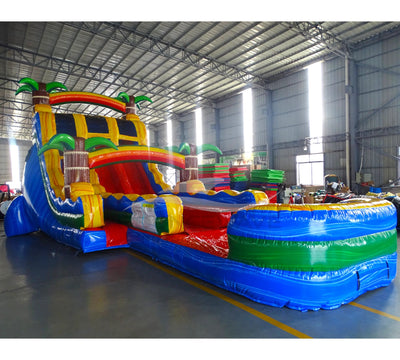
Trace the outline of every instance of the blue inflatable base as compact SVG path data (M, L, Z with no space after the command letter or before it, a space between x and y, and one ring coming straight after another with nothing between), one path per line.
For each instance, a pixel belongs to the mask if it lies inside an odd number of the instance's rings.
M158 261L217 286L246 297L256 302L277 307L286 307L302 311L325 309L334 309L352 301L365 292L381 287L389 285L396 275L397 253L370 260L341 270L328 272L301 272L278 270L257 267L219 257L167 241L155 235L129 228L127 234L128 244L132 249L145 254Z

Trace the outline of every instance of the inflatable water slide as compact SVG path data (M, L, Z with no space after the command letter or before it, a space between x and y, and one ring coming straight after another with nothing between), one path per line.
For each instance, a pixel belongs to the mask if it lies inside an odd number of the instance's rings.
M131 248L188 274L263 304L300 310L334 309L353 300L364 292L389 285L396 275L397 252L396 209L392 203L378 199L353 199L343 203L302 205L270 204L265 193L254 190L237 191L231 190L207 191L197 176L196 146L186 145L174 151L148 146L146 128L135 112L140 101L151 100L143 96L135 97L122 93L116 98L89 93L53 90L66 88L60 83L43 84L25 77L21 81L24 85L16 91L32 91L34 108L33 123L33 145L26 158L23 182L23 195L13 199L5 218L5 230L8 238L41 230L56 240L86 253L113 248ZM75 102L89 103L114 109L122 115L118 118L78 114L54 113L51 106ZM175 167L180 173L180 182L172 189L164 180L157 164Z

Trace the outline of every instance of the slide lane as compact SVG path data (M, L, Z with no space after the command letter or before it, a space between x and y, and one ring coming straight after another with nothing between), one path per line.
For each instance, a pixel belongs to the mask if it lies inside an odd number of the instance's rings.
M115 233L115 225L119 230L119 236L121 233L121 228L126 234L126 228L122 225L110 223L106 223L104 227L96 229L82 230L61 224L57 219L50 205L50 189L46 189L41 172L36 144L34 145L28 153L25 165L23 184L24 194L16 198L11 204L7 212L4 222L5 233L8 237L22 235L36 231L41 230L51 237L62 243L82 251L86 253L106 249L112 247L128 247L126 241L126 237L116 239ZM114 231L108 231L112 226Z

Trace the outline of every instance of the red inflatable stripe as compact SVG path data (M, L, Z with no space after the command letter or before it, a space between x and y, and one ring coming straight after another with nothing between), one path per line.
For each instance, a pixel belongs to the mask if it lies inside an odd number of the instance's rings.
M154 163L160 163L172 166L179 168L184 169L185 166L183 157L172 156L170 153L159 152L155 151L141 150L133 149L135 150L121 151L115 151L104 153L97 155L89 155L89 168L95 168L108 165L113 163L135 161L140 161Z
M113 98L98 94L91 93L85 92L60 92L60 93L49 94L50 99L49 100L50 105L64 104L67 103L86 103L104 106L105 107L111 108L121 113L125 113L126 104L122 102Z

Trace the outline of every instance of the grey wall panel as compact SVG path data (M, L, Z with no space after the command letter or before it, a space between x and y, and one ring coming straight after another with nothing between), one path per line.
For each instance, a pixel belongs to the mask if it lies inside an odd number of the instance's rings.
M2 184L7 182L12 181L12 170L11 170L9 146L8 142L1 142L0 145L0 154L1 152L0 161L0 183L3 183Z
M359 130L364 135L356 140L364 145L351 151L364 150L362 172L371 173L374 181L377 185L384 184L390 179L397 177L397 148L400 144L400 52L400 35L356 50L352 55L357 65L358 110ZM305 154L303 147L298 145L309 135L308 93L307 70L302 70L269 84L271 98L271 109L267 101L268 97L266 91L258 88L253 90L254 119L253 128L253 145L261 150L267 140L267 117L272 118L273 158L275 168L286 171L287 184L296 184L296 156ZM334 173L345 179L345 143L343 139L345 132L345 83L344 58L336 57L323 62L323 133L326 138L324 144L325 173ZM223 152L238 153L243 149L242 94L237 94L216 103L219 115L220 147ZM216 143L216 124L214 108L203 108L203 139L205 143ZM194 113L189 113L183 119L183 132L175 134L179 141L196 141ZM166 128L161 126L157 130L160 139L166 138ZM352 164L354 172L359 170L360 163ZM394 130L389 131L380 133L388 127ZM366 138L364 131L372 131Z
M167 146L168 142L167 135L167 128L166 123L162 124L162 125L157 127L157 133L156 131L154 142L155 140L155 146L159 147L163 147Z
M202 109L203 122L203 143L208 144L217 145L216 132L216 128L215 113L214 109L209 107L206 107Z
M284 149L279 149L274 151L274 169L285 170L285 180L287 185L291 185L296 184L296 156L302 153L301 148L288 148Z
M294 96L289 97L277 100L273 99L273 106L274 114L282 114L300 112L304 112L305 109L308 109L308 97L307 93L301 93Z
M253 105L254 109L253 118L253 146L257 148L265 146L267 141L267 123L268 111L273 109L268 109L267 99L267 95L265 90L261 89L253 89Z
M395 157L400 143L400 137L398 129L400 123L400 37L396 36L358 50L354 55L358 62L359 86L359 130L369 131L369 137L361 136L358 140L361 144L360 149L362 155L362 172L370 173L374 182L377 186L387 184L389 180L396 180L398 162ZM382 131L386 128L393 128L389 131Z
M274 143L291 142L298 140L302 140L301 141L305 140L305 138L309 136L308 132L305 127L304 124L302 124L295 126L295 125L288 127L276 129L274 129L273 133ZM279 139L280 141L277 140Z
M346 174L345 163L346 159L345 148L345 141L338 141L336 142L330 142L324 144L324 174L335 174L339 176L342 181L345 181Z
M156 127L152 132L151 142L153 146L159 147L163 147L167 146L168 141L167 132L167 127L166 122L161 125ZM172 145L179 145L182 141L183 126L180 120L172 119Z
M324 136L340 134L345 132L345 103L344 60L341 58L336 58L331 60L330 60L323 63L323 114L324 117L323 122L323 132Z
M284 78L278 80L273 83L271 83L269 87L275 92L284 89L284 91L286 91L291 88L294 84L299 84L303 83L306 79L307 74L305 70L304 70L297 72L290 75ZM306 91L306 88L302 90Z
M0 155L1 153L0 162L0 183L4 183L12 181L12 170L10 154L9 147L9 140L5 139L0 139ZM19 177L22 182L24 169L25 161L27 155L32 145L31 141L23 141L17 140L16 143L18 145L19 157Z
M183 124L183 133L181 137L181 141L177 144L175 144L179 146L180 142L186 142L196 144L196 128L195 113L193 112L189 114L182 118ZM204 137L204 132L203 134L203 139Z
M399 160L396 159L398 148L400 145L400 135L381 136L361 140L363 144L362 149L363 155L362 168L362 172L372 174L372 179L377 186L388 184L389 180L393 180L397 179L397 168Z
M177 145L178 147L184 140L185 142L184 135L185 130L184 127L184 123L183 123L181 118L177 119L172 120L172 125L173 141L173 145Z
M220 123L220 133L221 141L220 143L222 152L236 150L239 154L241 149L243 149L243 131L242 108L242 96L243 95L239 94L223 101L217 105L219 109Z
M308 102L307 79L307 72L303 70L278 81L272 85L273 90L272 95L273 137L274 144L284 142L303 139L309 135L308 116Z

